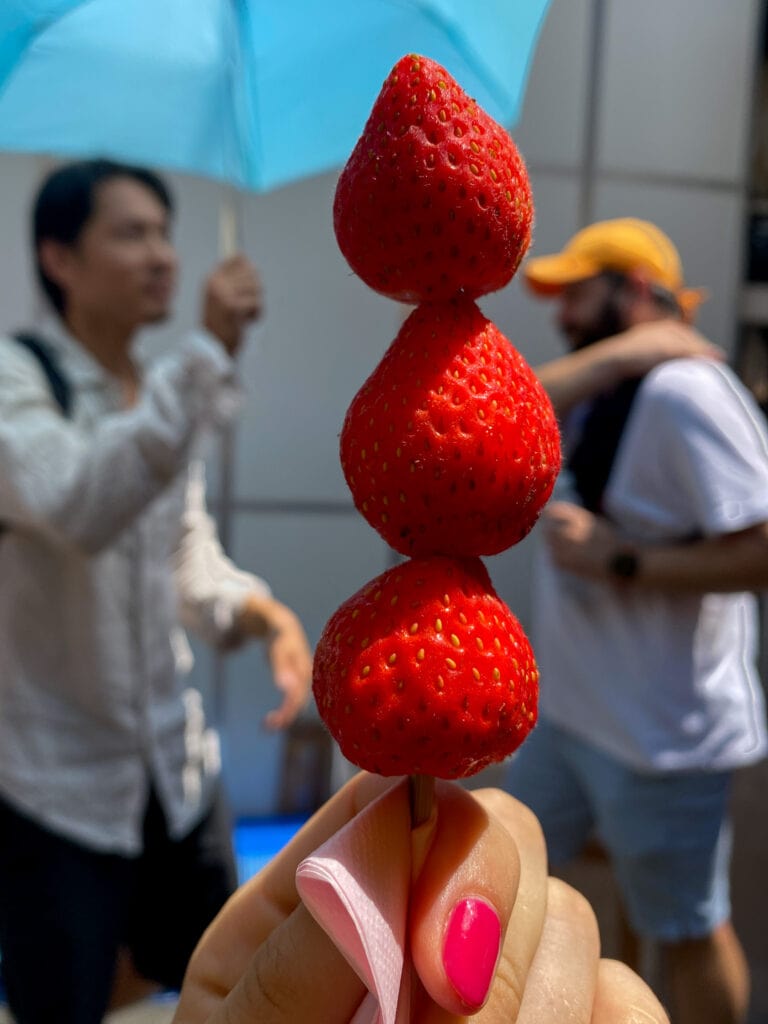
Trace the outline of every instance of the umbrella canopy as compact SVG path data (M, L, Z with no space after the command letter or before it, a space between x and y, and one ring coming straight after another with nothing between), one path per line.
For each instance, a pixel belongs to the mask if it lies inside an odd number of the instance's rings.
M510 127L518 117L532 52L549 0L314 0L2 0L0 7L0 149L70 156L99 155L211 177L261 192L344 163L389 69L405 52L419 52L439 61L498 121Z

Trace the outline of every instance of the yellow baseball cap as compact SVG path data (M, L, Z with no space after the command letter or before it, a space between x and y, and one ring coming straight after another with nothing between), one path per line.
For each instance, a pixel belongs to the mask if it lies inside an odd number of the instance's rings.
M566 245L560 253L529 259L523 266L523 275L530 288L541 296L555 296L568 285L608 270L623 272L638 270L644 271L650 282L660 286L675 296L684 313L689 316L707 296L706 290L684 288L681 260L678 251L670 239L652 223L633 218L619 218L595 223L579 231Z

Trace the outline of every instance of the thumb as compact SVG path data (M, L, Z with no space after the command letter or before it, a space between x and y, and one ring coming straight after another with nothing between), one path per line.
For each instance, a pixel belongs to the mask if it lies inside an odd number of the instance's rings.
M410 931L413 961L423 987L437 1006L449 1015L436 1011L421 1014L420 1021L442 1021L477 1012L488 1001L498 1003L499 993L491 988L498 967L506 978L501 990L504 1014L497 1019L515 1020L526 978L543 926L546 903L546 856L539 826L525 807L505 794L490 790L472 793L437 782L438 809L436 833L412 895ZM508 927L514 939L509 943L504 942Z
M321 1021L325 1024L349 1024L366 993L365 985L301 903L259 948L242 977L210 1020L209 1024L293 1024L300 1021Z
M476 1012L487 999L501 951L504 933L513 907L519 879L519 859L512 839L471 795L458 787L450 787L438 781L436 785L438 812L434 838L412 893L410 925L414 966L427 992L438 1005L456 1015Z

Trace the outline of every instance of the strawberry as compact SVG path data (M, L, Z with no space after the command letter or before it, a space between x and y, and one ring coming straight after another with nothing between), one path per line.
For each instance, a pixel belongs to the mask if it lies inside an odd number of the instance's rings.
M510 135L466 94L442 66L427 58L412 54L401 58L385 81L360 138L339 178L334 203L334 226L339 247L355 273L372 288L392 298L407 302L442 300L461 292L474 297L500 289L512 278L530 242L533 207L531 191L524 163Z
M551 492L560 464L559 432L550 400L529 365L472 300L461 298L442 304L423 304L413 311L378 365L351 402L345 418L340 441L341 464L358 510L392 547L406 555L444 554L462 556L498 553L517 542L529 532Z
M480 559L435 558L409 560L378 576L340 606L326 625L314 655L313 688L319 712L346 757L364 769L384 775L419 773L445 778L462 778L505 758L519 746L536 723L538 673L530 646L515 616L499 598Z

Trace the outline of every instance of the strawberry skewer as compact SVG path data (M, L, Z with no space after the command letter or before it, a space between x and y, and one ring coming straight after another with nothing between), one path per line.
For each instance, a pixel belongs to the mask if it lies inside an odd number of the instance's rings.
M495 554L518 542L530 531L552 490L560 465L559 431L549 399L525 360L473 301L509 283L530 242L534 206L525 166L511 138L435 62L411 53L398 62L386 80L362 134L339 179L334 204L334 227L339 246L354 272L372 289L417 307L348 408L340 438L341 463L357 508L384 540L408 559L369 582L337 609L323 631L314 656L313 689L320 714L348 760L371 772L409 776L414 871L418 866L433 809L434 778L463 778L507 757L522 743L537 721L538 673L531 647L513 613L497 595L479 555Z

